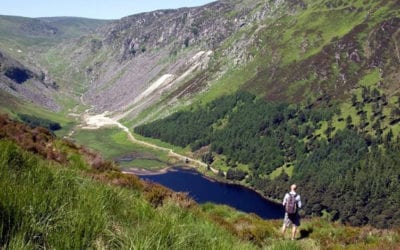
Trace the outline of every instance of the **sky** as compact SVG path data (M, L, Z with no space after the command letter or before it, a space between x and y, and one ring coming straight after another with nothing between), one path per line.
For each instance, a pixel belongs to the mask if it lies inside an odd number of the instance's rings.
M183 7L191 7L203 5L211 2L214 0L0 0L0 15L6 15L30 17L44 17L65 16L82 17L100 19L118 19L133 14L161 9L173 9Z

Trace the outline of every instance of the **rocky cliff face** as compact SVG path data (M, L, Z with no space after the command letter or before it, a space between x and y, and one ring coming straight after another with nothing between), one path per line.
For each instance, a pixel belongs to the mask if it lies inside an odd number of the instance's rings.
M133 118L145 109L158 103L157 114L153 114L153 120L163 110L173 107L180 103L190 101L191 97L208 89L213 81L220 77L233 66L240 66L252 60L251 50L257 38L254 34L258 32L264 26L263 22L281 15L295 12L305 4L300 1L267 1L248 0L246 1L218 1L201 7L172 10L162 10L130 16L124 18L101 28L94 35L85 37L72 46L76 48L73 53L69 55L69 61L74 61L70 68L85 68L83 79L89 79L88 89L83 95L84 102L93 106L97 112L109 111L115 113L119 119L126 116ZM64 45L59 51L67 50Z
M162 49L168 48L170 53L175 54L184 48L194 46L204 50L214 50L219 48L225 39L245 26L264 19L268 15L274 15L272 12L276 10L277 6L283 5L283 1L276 1L273 4L255 0L249 0L245 1L217 1L201 7L191 8L185 8L174 10L162 10L130 16L124 18L108 26L104 27L100 30L105 36L104 43L111 46L115 49L119 50L122 59L128 59L147 50Z
M232 1L218 1L202 7L173 10L163 10L126 17L107 26L101 28L95 36L86 38L82 44L85 49L77 49L70 59L75 60L80 64L92 60L86 67L85 76L90 82L88 91L84 94L83 99L95 107L98 112L105 111L120 111L127 108L125 114L132 112L132 116L137 114L145 108L160 100L161 95L173 92L195 77L200 72L206 70L209 61L213 56L213 52L221 46L226 39L246 25L248 17L258 5L258 1L248 1L248 7L243 7ZM99 55L105 55L102 60L97 60ZM147 92L146 96L151 98L144 98L142 94ZM260 18L256 16L251 19ZM205 88L196 89L200 91Z
M241 23L232 18L227 18L226 14L233 10L234 6L232 3L224 2L216 2L204 7L198 8L187 8L176 10L163 10L126 17L105 29L105 44L110 45L119 50L121 59L130 59L138 54L157 49L167 49L172 54L176 53L186 47L197 46L205 50L212 49L220 45L223 40L234 32Z

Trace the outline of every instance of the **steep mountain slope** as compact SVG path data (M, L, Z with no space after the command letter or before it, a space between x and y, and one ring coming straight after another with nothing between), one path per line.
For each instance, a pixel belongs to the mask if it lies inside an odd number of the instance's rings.
M304 220L297 242L284 240L280 232L281 221L265 221L254 215L244 214L226 206L211 204L199 205L182 193L175 193L159 185L143 181L135 176L122 174L113 163L102 160L102 156L67 141L56 138L45 128L31 128L24 124L11 120L5 116L0 116L0 186L3 191L0 195L0 247L7 249L69 248L114 249L142 248L149 249L159 248L164 249L284 249L395 249L399 242L399 232L395 230L378 230L367 227L357 228L328 223L329 217Z
M379 71L379 77L386 83L383 87L391 92L398 89L398 25L396 17L399 12L397 2L385 1L266 1L249 0L244 1L218 1L202 7L159 11L126 17L103 27L93 34L82 38L73 44L63 44L48 51L41 60L41 64L48 69L61 87L65 87L77 95L81 94L85 104L93 105L96 112L111 111L116 118L137 123L156 119L196 100L206 101L227 93L232 93L238 89L244 89L265 97L269 100L285 100L297 102L317 99L328 94L332 97L341 99L349 96L349 92L361 85L360 81Z
M83 38L75 44L62 45L49 51L43 61L54 75L63 78L68 75L67 79L72 81L83 95L84 102L93 105L97 112L107 111L116 112L126 111L123 115L119 114L119 118L126 116L133 118L144 109L159 102L163 101L159 108L164 109L177 103L177 99L191 93L195 94L206 89L209 79L203 76L198 79L198 74L205 71L210 60L213 56L214 50L220 47L224 40L246 26L246 22L251 23L272 10L262 9L257 1L249 0L244 3L240 1L221 1L210 4L203 7L174 10L165 10L126 17L100 29L97 33ZM67 66L62 69L57 66L61 64ZM54 57L57 61L62 63L54 64ZM217 76L209 74L210 79ZM61 86L68 85L60 83Z
M248 81L247 89L266 92L269 100L283 100L300 101L306 99L308 93L313 99L326 93L335 98L339 98L363 84L364 77L376 71L380 74L381 87L392 93L399 90L398 71L395 66L399 64L398 50L399 32L399 4L391 1L354 1L350 2L338 1L314 1L309 3L304 11L299 12L294 16L284 18L274 24L279 26L279 30L273 27L270 31L265 32L261 39L268 40L276 37L281 40L276 44L263 46L260 50L265 58L273 58L262 63L256 76Z
M30 67L35 67L60 87L60 91L69 98L56 98L62 109L71 108L78 103L80 97L84 105L93 105L95 112L111 111L117 119L125 118L127 122L140 123L149 120L153 120L195 100L206 101L241 88L265 97L270 100L287 100L297 102L316 99L327 94L334 98L347 98L350 91L358 87L361 81L379 71L379 76L385 84L384 88L392 93L399 88L397 66L399 60L398 43L398 7L395 1L356 1L348 2L328 0L312 1L269 1L247 0L243 1L219 1L200 7L175 10L163 10L130 16L110 23L87 19L49 18L33 19L2 16L0 24L2 36L0 45L7 54ZM70 42L69 38L76 38L84 34L80 39Z

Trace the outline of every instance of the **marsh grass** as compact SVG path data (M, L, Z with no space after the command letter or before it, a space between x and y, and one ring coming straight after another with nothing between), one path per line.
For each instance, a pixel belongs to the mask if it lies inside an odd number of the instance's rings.
M146 147L134 143L129 140L126 133L116 128L105 128L97 130L79 130L75 133L74 138L78 143L85 145L101 153L107 159L115 159L119 157L135 153L142 156L141 159L153 159L152 164L147 163L141 164L143 162L135 162L134 167L146 168L148 167L153 169L157 167L161 168L165 166L168 161L168 156L167 152ZM128 163L123 165L127 167Z

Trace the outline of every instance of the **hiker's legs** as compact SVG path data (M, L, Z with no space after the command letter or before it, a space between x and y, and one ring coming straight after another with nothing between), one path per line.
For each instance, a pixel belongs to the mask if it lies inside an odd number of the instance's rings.
M292 230L292 235L291 239L294 240L295 238L296 233L297 229L297 227L294 223L293 225Z
M285 215L283 223L282 229L281 231L283 235L285 234L286 230L290 225L291 223L290 221L287 213L285 213Z
M284 235L286 231L286 227L287 228L285 224L283 224L282 229L281 231L283 235Z

